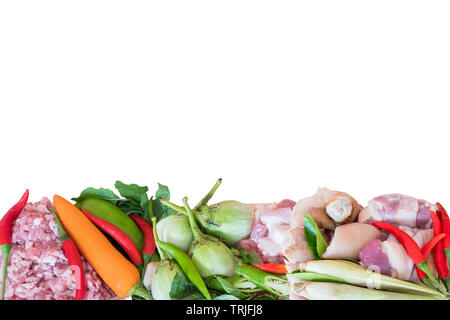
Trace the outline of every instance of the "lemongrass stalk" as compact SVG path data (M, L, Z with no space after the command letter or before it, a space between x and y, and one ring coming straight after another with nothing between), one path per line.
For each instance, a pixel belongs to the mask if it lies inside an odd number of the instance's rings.
M362 287L372 288L396 292L413 293L417 293L445 297L437 291L430 288L377 273L367 269L360 265L344 260L313 260L298 265L300 271L312 272L331 276L345 281L346 283Z
M300 290L296 291L297 294L310 300L439 300L439 297L425 294L426 295L402 293L380 290L369 289L347 284L324 282L308 282L310 283L303 284Z

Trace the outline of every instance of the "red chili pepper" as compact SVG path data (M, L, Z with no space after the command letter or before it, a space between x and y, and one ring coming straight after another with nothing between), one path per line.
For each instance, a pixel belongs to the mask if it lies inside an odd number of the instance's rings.
M86 287L85 274L82 262L80 253L75 243L66 232L55 210L49 207L48 210L53 213L54 216L57 223L66 258L67 258L70 266L72 267L73 273L75 275L76 283L77 287L76 288L75 300L83 300L85 295Z
M28 200L29 190L27 189L21 198L3 217L0 221L0 250L3 254L3 259L2 292L1 299L4 299L6 283L6 275L9 257L11 249L12 227L12 223L14 222L25 206Z
M288 273L285 264L267 263L265 264L258 264L254 266L259 269L270 273L277 274L286 274Z
M433 249L445 236L445 234L441 233L431 239L425 245L421 250L423 254L425 260L427 261L430 254ZM423 281L422 280L428 276L421 270L417 268L416 268L419 280Z
M431 252L435 246L446 236L444 235L446 234L442 233L435 236L426 243L422 249L422 252L424 256L425 260L427 260Z
M443 206L439 203L437 203L438 211L440 215L441 224L442 226L442 230L446 235L446 236L443 241L443 244L444 250L449 249L450 249L450 219L446 211ZM450 259L449 255L450 253L447 253L447 257Z
M428 267L427 262L420 248L413 238L405 232L397 227L389 223L381 222L373 222L372 225L388 232L395 236L398 241L402 244L409 256L413 261L417 269L419 269L425 273L426 277L422 279L422 282L431 287L434 288L433 285L442 293L446 295L445 289L444 291L437 281L433 276L430 271Z
M140 217L136 215L132 214L128 215L134 220L142 232L144 236L144 246L142 252L144 254L151 256L154 254L156 247L155 241L154 239L153 230L149 223L147 223L147 221Z
M112 224L106 221L91 214L86 210L82 208L82 212L99 228L104 231L112 237L125 251L131 260L134 265L139 265L143 262L141 253L133 241L121 230Z
M437 203L438 210L442 231L446 235L442 242L439 243L439 249L435 250L435 252L439 250L439 256L438 258L439 266L441 269L441 273L439 273L441 279L445 285L448 291L450 292L450 231L450 220L448 215L444 207L439 203Z
M394 235L397 239L403 246L407 252L409 256L413 261L415 265L418 265L424 261L424 257L419 246L417 244L407 233L395 226L391 224L383 222L374 222L371 224Z

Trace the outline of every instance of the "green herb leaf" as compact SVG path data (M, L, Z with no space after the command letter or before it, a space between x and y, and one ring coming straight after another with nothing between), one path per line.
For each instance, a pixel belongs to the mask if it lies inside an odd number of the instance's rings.
M170 200L170 195L169 188L166 186L158 183L158 189L155 194L155 199L152 199L152 203L153 215L154 216L159 220L176 213L174 210L162 204L160 200L163 199Z
M149 222L150 221L147 216L149 199L147 194L148 190L148 186L140 186L136 184L126 184L120 181L116 181L115 186L116 188L124 199L122 199L116 203L116 206L120 208L124 212L127 214L135 214L141 216Z
M148 187L146 186L139 186L136 184L124 184L124 183L120 181L116 181L115 184L116 189L117 189L122 197L135 201L136 203L140 203L143 195L146 195L148 191Z
M327 249L328 245L315 222L309 215L304 215L304 228L306 241L309 248L315 260L321 259L322 255Z
M113 204L117 204L115 203L120 200L120 197L113 192L113 191L109 189L101 188L95 189L97 188L88 187L81 192L80 196L76 198L71 198L76 202L80 202L85 199L90 198L97 198L109 201L113 203Z
M224 278L219 276L215 276L216 279L222 288L226 293L234 296L237 298L243 299L244 298L247 296L238 289L230 282L228 281Z
M193 294L197 291L196 287L192 283L188 283L185 278L181 275L177 274L173 280L172 282L171 289L169 294L172 299L181 299Z

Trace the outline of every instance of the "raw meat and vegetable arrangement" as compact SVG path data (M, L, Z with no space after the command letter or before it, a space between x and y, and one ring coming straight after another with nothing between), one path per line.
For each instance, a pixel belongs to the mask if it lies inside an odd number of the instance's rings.
M364 206L348 193L321 188L311 196L295 201L287 199L277 202L249 204L231 200L211 204L213 196L221 184L221 178L198 203L187 198L171 199L168 187L160 184L154 194L150 195L148 187L116 181L115 190L88 187L72 199L54 195L52 201L45 197L34 203L28 202L29 190L4 214L0 222L1 276L1 298L8 300L100 300L113 299L176 300L326 300L330 299L381 300L447 300L450 292L450 218L442 205L400 194L386 194L375 197Z

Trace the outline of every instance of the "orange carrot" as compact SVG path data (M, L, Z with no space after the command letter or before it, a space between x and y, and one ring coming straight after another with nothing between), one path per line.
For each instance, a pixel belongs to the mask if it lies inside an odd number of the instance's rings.
M118 296L123 297L135 294L140 295L144 298L152 298L147 290L142 287L139 273L136 267L122 255L81 211L65 199L55 194L53 199L56 210L67 232L74 241L81 253L105 282Z

